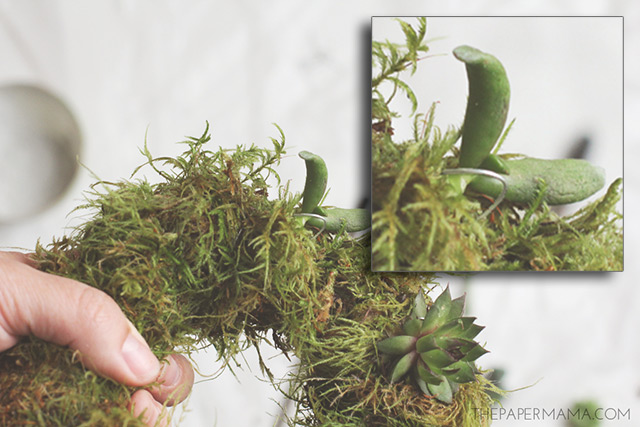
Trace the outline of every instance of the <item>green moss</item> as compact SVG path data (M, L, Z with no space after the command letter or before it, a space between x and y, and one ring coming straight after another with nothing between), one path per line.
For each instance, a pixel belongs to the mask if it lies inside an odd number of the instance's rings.
M376 343L405 318L417 293L433 280L433 275L371 273L369 235L357 240L344 233L319 235L294 215L300 208L300 195L290 193L286 186L274 188L266 184L268 175L278 177L275 168L285 152L283 135L270 150L252 146L208 151L208 130L201 137L186 140L186 151L181 157L153 159L145 147L147 162L163 179L158 185L139 180L96 184L82 209L89 218L71 234L36 248L35 259L42 270L81 281L109 293L139 330L159 358L176 349L188 353L212 344L224 365L231 364L242 350L266 342L300 359L300 366L292 378L288 394L296 402L296 413L289 421L291 425L462 425L472 403L488 406L487 384L480 382L464 387L452 405L443 405L408 384L389 385L385 366L376 353ZM125 407L134 390L100 377L82 367L71 350L30 337L0 355L0 425L141 425ZM260 361L262 368L270 377L267 360ZM272 379L278 388L279 379Z

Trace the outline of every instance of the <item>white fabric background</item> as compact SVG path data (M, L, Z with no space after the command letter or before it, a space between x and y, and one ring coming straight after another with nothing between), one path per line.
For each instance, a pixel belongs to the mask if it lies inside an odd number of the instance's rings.
M206 119L212 124L213 143L230 147L254 142L265 146L278 133L271 123L276 122L285 131L290 155L279 168L293 191L302 191L305 171L296 151L304 149L323 155L329 167L330 203L354 207L368 193L366 145L368 141L369 24L371 15L625 15L625 156L629 167L625 170L626 268L623 274L487 274L470 277L466 286L461 278L442 278L455 284L454 294L468 291L468 312L488 327L479 337L492 352L479 360L482 367L506 369L505 388L513 389L539 382L533 387L512 393L504 403L505 408L565 408L578 399L595 398L605 407L631 408L632 421L622 425L636 425L640 419L640 339L640 292L636 284L639 229L634 219L639 210L640 172L632 163L638 156L640 85L637 54L640 49L640 11L633 1L566 1L544 2L510 1L338 1L93 1L0 1L0 84L19 81L42 84L61 95L76 113L85 139L80 161L106 181L126 178L143 159L138 152L148 128L149 147L155 155L176 155L182 148L174 143L187 135L200 136ZM544 74L544 63L555 63L557 56L536 62L539 55L556 54L562 50L543 47L564 42L533 32L523 46L516 33L492 33L493 40L507 39L524 51L509 58L508 73L523 82L513 92L512 115L519 117L508 143L509 149L547 157L563 156L562 145L582 128L607 145L596 148L593 161L614 167L620 176L620 125L600 127L602 117L614 117L619 104L602 110L593 95L610 96L579 75L557 82L554 73ZM198 381L182 417L182 426L269 426L275 423L280 397L260 377L253 353L247 351L248 366L236 371L237 379L227 372L215 379ZM83 168L62 200L47 211L17 223L0 225L0 247L33 248L39 237L44 244L78 222L68 213L82 201L82 193L95 179ZM433 94L421 107L440 99L439 125L462 121L464 92L450 108L448 96ZM450 37L432 44L435 52L448 53L462 34L462 29L446 26L429 30L430 37ZM195 356L202 373L216 373L215 353L211 350ZM497 421L495 425L562 425L562 421L538 423L523 421ZM273 360L275 375L285 375L288 363L281 356ZM432 59L434 71L447 62L460 66L452 57ZM479 34L467 27L465 43L474 44ZM27 194L38 182L0 183L22 186ZM452 80L465 77L459 71L443 84L465 88ZM608 53L595 44L593 54L605 59ZM584 52L566 52L567 57L585 60ZM614 65L601 60L605 74ZM543 97L556 96L551 103Z

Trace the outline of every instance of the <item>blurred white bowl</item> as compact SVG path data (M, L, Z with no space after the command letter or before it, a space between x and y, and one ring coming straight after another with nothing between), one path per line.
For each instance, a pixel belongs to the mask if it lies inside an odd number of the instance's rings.
M57 97L41 87L23 84L0 86L0 224L14 222L41 212L58 200L71 183L78 167L77 158L80 152L81 142L81 135L79 127L69 108Z

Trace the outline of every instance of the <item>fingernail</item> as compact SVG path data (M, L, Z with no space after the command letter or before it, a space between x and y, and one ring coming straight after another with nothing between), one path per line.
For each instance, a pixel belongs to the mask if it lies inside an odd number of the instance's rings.
M181 378L181 369L178 363L172 356L167 356L167 363L163 365L161 374L160 375L161 380L159 381L166 387L172 387L178 384Z
M139 381L148 383L153 381L157 376L160 368L158 359L153 354L146 343L144 342L134 334L130 333L123 344L122 349L122 355L130 370Z

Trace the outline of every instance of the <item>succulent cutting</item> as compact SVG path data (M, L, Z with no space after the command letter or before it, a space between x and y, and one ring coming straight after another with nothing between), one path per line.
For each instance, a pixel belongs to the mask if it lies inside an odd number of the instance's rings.
M421 292L416 297L413 309L409 317L403 325L401 333L378 343L377 347L380 352L396 359L392 369L390 379L392 383L400 381L406 374L410 374L417 385L425 394L432 395L442 402L451 403L454 394L460 384L475 381L477 372L474 361L487 352L474 338L481 332L484 327L476 325L474 317L463 317L465 295L452 300L448 286L428 309L424 296Z
M500 61L492 55L469 46L459 46L453 50L454 56L465 64L469 83L469 94L463 127L459 161L460 168L464 168L463 174L458 174L452 179L457 181L465 173L476 174L466 182L462 183L463 190L467 186L477 192L496 198L503 197L508 201L525 204L533 202L539 193L543 192L542 200L551 205L571 203L583 200L593 194L604 186L604 170L582 159L565 159L547 160L530 158L516 159L505 159L491 152L502 132L508 115L510 96L510 87L506 72ZM499 175L480 175L484 169L497 173Z
M507 124L510 101L518 94L512 93L505 67L495 56L465 44L453 49L453 55L428 55L432 48L425 43L427 18L417 18L416 26L398 20L405 39L405 44L394 41L373 41L372 100L372 267L375 271L525 271L531 270L560 271L620 271L622 267L622 214L618 211L621 198L622 178L613 179L602 196L588 203L574 213L561 217L549 206L567 204L588 199L605 186L605 175L602 169L583 159L541 159L499 152L506 143L514 120ZM412 87L413 79L424 78L420 67L435 67L454 58L464 63L467 80L444 74L441 80L469 85L463 124L441 127L435 125L438 104L447 103L446 99L435 100L425 111L420 111L418 94ZM399 94L404 94L411 104L411 114L402 116L394 106ZM400 138L399 127L411 129L408 137Z
M299 155L305 162L307 172L304 189L300 216L304 218L306 223L315 227L335 233L343 229L349 232L364 231L370 227L370 210L362 208L353 208L349 209L333 207L322 207L320 204L325 195L328 178L328 171L325 162L320 156L303 150Z

